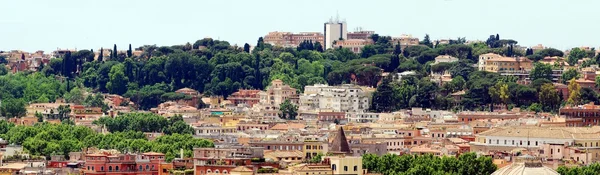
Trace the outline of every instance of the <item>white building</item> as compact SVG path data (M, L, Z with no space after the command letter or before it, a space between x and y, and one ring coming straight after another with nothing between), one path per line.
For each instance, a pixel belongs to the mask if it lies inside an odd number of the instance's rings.
M442 63L446 62L444 63L449 63L458 61L458 58L448 55L440 55L436 57L435 60L434 64Z
M380 117L380 113L367 113L360 112L356 113L347 113L346 116L347 120L348 118L348 122L359 123L374 123L378 121Z
M322 84L316 84L313 86L306 86L304 93L300 98L300 109L307 111L310 110L328 110L334 112L363 112L369 109L369 98L370 94L358 86L349 84L338 86L330 86Z
M334 44L333 45L334 41L342 39L345 40L347 39L347 26L345 21L339 19L338 15L335 19L331 19L326 23L324 25L325 42L324 44L326 49L332 48Z

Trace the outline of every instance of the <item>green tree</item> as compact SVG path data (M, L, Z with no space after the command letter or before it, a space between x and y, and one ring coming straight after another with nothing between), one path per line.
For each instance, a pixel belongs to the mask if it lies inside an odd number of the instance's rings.
M578 61L587 56L586 52L583 50L579 48L573 48L569 53L567 60L568 64L572 66L576 65L578 62Z
M580 105L581 103L581 86L577 83L575 79L571 79L569 82L568 87L569 93L569 97L567 101L567 104L576 105Z
M100 52L97 59L99 61L97 62L102 62L103 60L103 50L105 49L101 48L100 51Z
M74 88L70 90L72 91L64 94L64 98L66 102L71 103L78 104L82 104L84 100L83 93L83 91L77 87Z
M250 45L247 43L245 43L244 46L243 50L245 51L243 52L250 53Z
M552 80L552 66L547 64L540 63L536 63L535 62L534 67L530 73L530 79L533 80L539 79L541 78L550 80L551 78Z
M544 111L556 111L558 108L560 104L560 99L559 94L552 83L547 83L542 85L539 94L539 100L544 109Z
M294 120L296 119L297 114L298 106L297 106L293 104L287 99L282 103L280 105L280 110L279 117L283 119Z
M384 78L383 82L378 86L376 91L373 95L371 108L376 111L379 112L391 112L395 110L394 103L395 99L393 98L395 97L393 88L391 85L391 78Z
M128 79L125 75L125 69L123 64L117 64L112 67L109 74L110 80L106 85L107 90L108 89L110 93L122 95L123 94L127 91L127 85Z
M567 82L573 79L577 79L579 75L579 73L574 68L570 68L561 75L561 81L563 84L567 84Z
M420 43L422 45L429 46L427 47L433 48L433 43L432 43L428 34L426 34L424 38Z
M132 48L130 43L129 46L129 47L127 51L127 57L130 58L134 55L133 54Z
M113 60L117 59L118 56L118 52L116 44L114 44L113 49L111 52L111 60Z
M2 99L0 106L0 114L5 117L9 118L18 117L22 117L26 115L25 103L22 99L18 99L11 98L3 100Z

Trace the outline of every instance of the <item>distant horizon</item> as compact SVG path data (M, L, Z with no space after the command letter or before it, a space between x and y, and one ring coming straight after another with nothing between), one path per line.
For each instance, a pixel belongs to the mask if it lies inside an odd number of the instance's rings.
M1 51L20 50L31 52L42 50L48 53L58 48L83 50L87 49L112 48L115 43L119 50L126 50L129 43L134 48L144 45L170 46L191 43L206 37L227 41L232 45L242 46L246 43L254 46L258 38L274 31L299 33L304 32L323 32L323 23L339 14L340 18L347 21L349 33L358 27L385 36L411 35L422 40L425 34L429 34L432 40L464 38L468 40L476 40L485 41L489 35L499 34L501 39L515 39L522 47L531 47L539 44L561 50L584 46L600 48L600 25L593 22L595 7L600 6L600 2L576 0L572 1L551 0L545 1L522 1L512 0L491 2L472 0L378 1L375 5L356 0L320 2L316 0L280 2L275 0L253 1L198 1L182 0L176 3L156 0L133 0L129 1L103 0L84 2L73 0L44 1L38 0L23 0L2 3L8 7L25 7L3 9L0 14L6 18L0 18L0 32L3 36L0 45ZM316 7L327 7L322 10L314 10ZM509 11L516 13L498 13Z

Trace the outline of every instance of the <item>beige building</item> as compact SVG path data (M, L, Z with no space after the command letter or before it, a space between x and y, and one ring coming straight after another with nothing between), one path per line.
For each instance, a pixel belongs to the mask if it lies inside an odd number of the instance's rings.
M266 35L264 37L264 42L267 43L271 44L275 46L290 47L297 47L301 42L306 41L311 41L314 43L319 42L323 45L324 40L324 36L322 33L316 32L306 32L298 33L284 32L280 32L274 31L276 32L270 32Z
M489 59L485 61L485 71L492 72L508 72L523 71L527 71L531 70L533 66L532 61L525 57L511 58L513 57L499 57L495 58Z
M293 104L298 104L298 96L297 91L296 89L284 84L282 80L276 79L271 82L271 86L269 86L267 90L259 93L260 99L260 104L277 106L277 107L286 100L290 100Z
M337 156L329 156L324 159L328 159L331 164L331 168L333 172L334 175L339 174L352 174L361 175L365 173L363 173L362 164L362 157Z
M337 48L347 48L353 52L356 53L360 53L365 45L372 44L372 40L360 39L349 39L347 40L343 40L335 41L334 47Z
M402 34L401 36L397 37L392 37L392 44L394 44L401 43L399 44L403 47L401 48L405 48L409 46L414 46L419 45L419 39L420 38L414 37L411 35Z
M488 54L483 54L479 56L478 65L478 70L481 71L485 71L486 69L486 64L487 60L489 60L495 58L499 58L503 56L497 54L491 53L486 53Z

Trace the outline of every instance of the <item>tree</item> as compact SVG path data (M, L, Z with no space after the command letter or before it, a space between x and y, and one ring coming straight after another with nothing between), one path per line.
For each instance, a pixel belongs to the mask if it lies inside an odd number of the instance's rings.
M125 69L123 65L124 64L117 64L112 67L109 74L110 80L106 85L106 87L109 91L110 93L122 95L123 94L127 91L127 85L128 79L125 75Z
M250 45L247 43L245 43L244 46L243 50L245 51L243 52L250 53Z
M394 93L393 89L391 85L391 78L387 77L383 79L383 81L377 88L376 93L375 91L373 95L371 108L376 111L379 112L390 112L394 110L394 101L395 101L394 97Z
M37 118L37 122L43 122L44 118L43 120L43 115L40 113L36 111L35 116Z
M133 54L131 44L129 44L129 47L127 51L127 57L130 58L134 55Z
M70 90L72 91L64 94L64 98L66 102L71 103L78 104L82 104L84 100L83 93L84 92L77 87L74 88Z
M111 52L111 60L113 60L117 58L118 56L118 52L116 44L114 44L113 49Z
M560 104L560 98L558 93L553 84L549 83L548 83L541 85L541 89L539 93L539 100L544 109L544 111L556 111L556 110Z
M314 46L315 50L319 52L323 52L323 50L324 52L323 47L321 43L317 41L317 42L314 43Z
M6 118L21 117L25 116L26 112L25 105L26 105L24 101L22 99L18 99L10 98L11 99L2 100L0 106L0 114Z
M296 119L297 114L298 106L295 105L291 103L292 102L288 99L287 99L282 103L280 105L280 110L279 117L283 119L294 120Z
M561 75L561 81L564 85L565 84L569 81L573 79L578 79L576 78L580 75L579 74L574 68L570 68Z
M583 50L579 48L573 48L569 53L567 60L568 64L572 66L576 65L578 62L578 61L587 56L586 52Z
M535 67L531 70L530 75L531 80L534 80L542 78L550 80L551 78L552 80L552 66L547 64L539 63L535 63L534 66Z
M581 103L581 88L579 84L577 83L575 79L571 79L569 82L568 88L569 92L569 97L567 101L567 104L574 105L580 105Z
M97 62L102 62L103 60L103 50L105 49L101 48L100 51L99 55L97 60L99 61Z
M430 37L427 33L424 38L420 43L422 45L429 46L427 47L433 48L433 44L430 39Z

